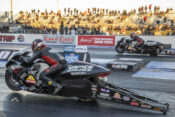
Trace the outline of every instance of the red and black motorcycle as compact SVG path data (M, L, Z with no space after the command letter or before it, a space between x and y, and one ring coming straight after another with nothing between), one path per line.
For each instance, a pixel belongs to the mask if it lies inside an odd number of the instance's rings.
M108 82L107 81L107 77L110 73L110 70L100 66L85 62L72 62L74 63L70 63L64 71L58 74L55 74L51 77L55 77L55 81L62 84L63 85L63 89L56 95L60 96L71 97L76 97L82 100L94 100L99 99L113 102L120 103L137 107L159 111L163 112L165 115L168 110L169 106L170 105L166 103L162 103L152 99L145 97L123 88L114 85ZM6 65L6 68L5 81L7 85L11 90L16 91L24 90L30 92L41 94L46 94L51 95L54 90L54 88L50 86L49 86L38 78L38 75L40 71L42 60L35 60L33 66L27 66L24 59L25 57L29 57L29 52L25 50L22 50L15 54L11 57Z
M119 53L124 53L124 52L128 53L132 53L145 54L150 54L152 56L156 56L160 54L163 50L164 48L164 44L160 43L161 42L153 41L149 40L145 42L138 48L134 48L134 45L132 43L133 41L132 40L127 38L128 37L124 37L122 38L117 41L117 45L115 47L116 52Z

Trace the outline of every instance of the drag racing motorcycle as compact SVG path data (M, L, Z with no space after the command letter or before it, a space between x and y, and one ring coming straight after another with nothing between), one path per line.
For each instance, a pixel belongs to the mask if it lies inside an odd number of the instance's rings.
M103 67L89 63L85 62L83 62L77 61L79 62L74 62L70 63L64 71L58 74L53 74L52 78L53 77L55 77L55 81L63 85L63 87L61 91L57 94L58 96L73 97L78 97L76 98L87 100L85 99L97 100L97 99L114 102L143 108L157 111L161 111L164 115L168 111L169 105L168 103L162 103L152 99L142 96L139 95L133 92L123 88L116 86L111 83L107 82L107 77L110 73L111 72L107 69ZM53 86L49 86L44 82L40 80L39 81L38 74L40 73L41 65L39 65L45 61L39 60L35 60L33 65L29 67L25 62L24 58L29 57L30 52L25 49L18 52L9 58L9 59L6 65L5 81L7 85L11 90L16 91L24 90L25 91L41 94L46 94L51 95L54 90Z
M117 41L117 45L116 45L115 49L117 53L125 53L123 52L131 53L146 54L150 54L152 56L156 56L160 54L163 50L164 46L165 45L159 42L149 40L143 43L140 48L136 49L138 48L133 49L134 47L133 43L132 43L133 41L132 40L127 38L128 37L124 37L122 38Z

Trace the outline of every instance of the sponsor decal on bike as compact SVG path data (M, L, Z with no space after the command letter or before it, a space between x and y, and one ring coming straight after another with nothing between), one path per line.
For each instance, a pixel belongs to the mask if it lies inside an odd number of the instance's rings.
M130 101L130 98L126 96L124 96L123 99L125 101Z
M141 104L141 107L144 108L150 108L152 107L146 104Z
M92 85L91 89L94 91L95 91L99 90L97 89L97 85Z
M24 36L23 35L19 35L17 38L18 41L20 42L24 42Z
M97 85L92 85L93 88L97 88Z
M101 94L97 95L97 99L98 98L106 100L112 100L112 97L111 99L110 94L106 93L99 93Z
M97 91L97 88L90 88L94 91Z
M130 105L135 106L139 106L139 103L138 102L134 102L134 101L130 103Z
M153 110L160 111L162 109L154 107Z
M105 93L109 93L111 91L107 89L101 88L101 91Z
M93 71L91 70L95 67L94 66L90 65L69 65L68 72L88 72Z
M96 98L97 91L92 91L92 98Z
M71 72L71 75L86 75L88 73L86 72Z
M113 98L120 99L121 99L121 97L119 93L115 93L113 97Z
M26 78L26 83L32 84L36 84L36 81L34 77L32 76L34 75L29 75L27 79Z

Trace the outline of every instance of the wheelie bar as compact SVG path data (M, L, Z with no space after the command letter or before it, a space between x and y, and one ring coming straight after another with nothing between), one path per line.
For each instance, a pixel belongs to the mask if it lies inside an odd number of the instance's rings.
M105 86L100 85L92 85L91 89L92 91L92 98L99 99L103 100L110 101L123 104L129 105L142 108L149 109L157 111L163 112L163 114L166 114L169 108L169 104L167 103L163 104L163 103L157 101L150 98L145 97L123 88L115 86L109 83L106 83Z

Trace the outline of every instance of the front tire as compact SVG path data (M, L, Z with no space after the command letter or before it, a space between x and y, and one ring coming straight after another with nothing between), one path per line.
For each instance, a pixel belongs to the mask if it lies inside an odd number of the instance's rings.
M11 79L11 75L6 69L5 77L5 81L7 85L11 90L16 91L20 91L21 89L19 84L15 84L15 81L18 82L12 78Z
M160 54L161 53L161 49L159 48L153 48L153 52L149 54L152 56L156 56Z
M124 53L125 51L125 50L124 46L118 45L116 45L115 49L117 53Z

